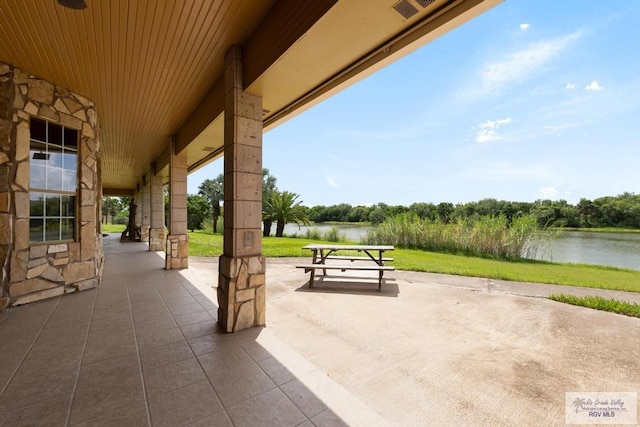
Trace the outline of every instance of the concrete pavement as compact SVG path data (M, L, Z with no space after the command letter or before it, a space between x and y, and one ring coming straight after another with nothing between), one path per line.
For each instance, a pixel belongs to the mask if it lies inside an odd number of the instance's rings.
M341 279L329 279L308 289L308 275L294 268L297 259L269 259L268 268L267 328L318 368L394 425L505 425L565 425L565 392L582 391L640 391L640 319L563 304L543 298L550 293L589 294L640 302L640 294L561 286L532 284L433 274L396 271L387 275L389 279L379 294L374 278L369 284ZM196 259L191 265L196 271L202 267ZM208 259L205 269L216 268ZM215 285L215 274L208 277Z

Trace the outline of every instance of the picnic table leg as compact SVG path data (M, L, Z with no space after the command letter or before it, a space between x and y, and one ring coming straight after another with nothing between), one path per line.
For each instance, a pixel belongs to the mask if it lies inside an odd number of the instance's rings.
M384 251L380 249L379 254L379 259L378 264L379 266L383 266L384 265L383 256ZM383 270L380 270L379 273L379 292L381 292L382 283L383 279Z
M324 254L324 250L320 250L321 258L321 263L324 264L325 264L325 259L326 259ZM326 276L327 274L327 273L326 269L323 269L323 276ZM328 253L327 256L329 255Z
M378 250L379 254L377 259L374 255L373 255L367 250L363 250L368 256L371 260L380 266L382 266L384 265L383 256L384 251L382 250Z
M315 269L310 269L310 278L309 287L311 288L313 285L315 273ZM314 249L313 251L313 255L312 264L316 264L317 262L317 257L318 251Z

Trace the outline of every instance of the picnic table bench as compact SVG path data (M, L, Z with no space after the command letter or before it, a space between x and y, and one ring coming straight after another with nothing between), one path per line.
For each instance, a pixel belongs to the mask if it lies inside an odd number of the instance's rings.
M384 252L394 250L394 246L380 245L340 245L312 244L301 248L313 252L311 264L304 264L296 265L296 268L301 268L305 270L305 273L310 272L310 278L309 287L313 287L316 270L322 270L322 275L327 276L327 270L339 270L343 272L348 270L367 271L378 271L378 290L381 291L383 275L384 271L394 271L396 267L385 265L385 262L392 262L393 258L383 256ZM357 255L352 255L334 254L339 251L355 251L359 253L363 253L367 256ZM341 261L348 261L339 264L327 263L328 260Z

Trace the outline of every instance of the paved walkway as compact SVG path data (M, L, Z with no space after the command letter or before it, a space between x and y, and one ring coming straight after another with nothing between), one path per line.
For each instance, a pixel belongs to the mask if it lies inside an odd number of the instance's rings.
M162 254L145 251L145 245L136 243L119 244L113 237L106 240L106 263L103 283L96 289L0 312L0 425L235 425L239 426L324 425L564 425L565 391L640 391L640 319L574 307L540 298L549 293L597 293L640 302L640 295L420 273L393 271L380 294L375 279L368 283L331 278L308 289L308 275L294 268L294 259L268 259L267 326L235 334L222 334L217 331L214 288L217 283L217 260L191 258L189 271L164 271Z
M162 254L146 251L146 245L138 243L120 244L113 236L105 240L106 258L104 277L99 288L4 311L0 317L0 426L35 425L58 426L68 425L159 426L195 425L210 426L382 425L387 424L379 415L263 327L236 334L220 334L217 328L214 290L200 283L190 271L165 271Z

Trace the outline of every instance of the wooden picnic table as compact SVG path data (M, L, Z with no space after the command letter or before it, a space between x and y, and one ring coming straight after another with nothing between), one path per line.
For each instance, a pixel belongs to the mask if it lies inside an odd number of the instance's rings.
M312 263L299 265L295 267L305 269L305 273L310 272L310 280L309 287L313 286L315 274L315 270L322 270L323 276L327 276L327 270L339 270L343 272L347 270L372 271L378 271L379 292L381 290L383 275L384 271L392 271L396 269L392 266L385 265L385 263L393 261L393 258L385 257L384 253L388 251L393 251L395 247L388 245L352 245L330 244L313 244L302 247L302 249L312 251ZM341 251L355 251L359 253L363 253L367 256L344 254L339 255L335 253ZM343 261L341 264L327 263L328 260ZM343 262L348 260L348 264Z

